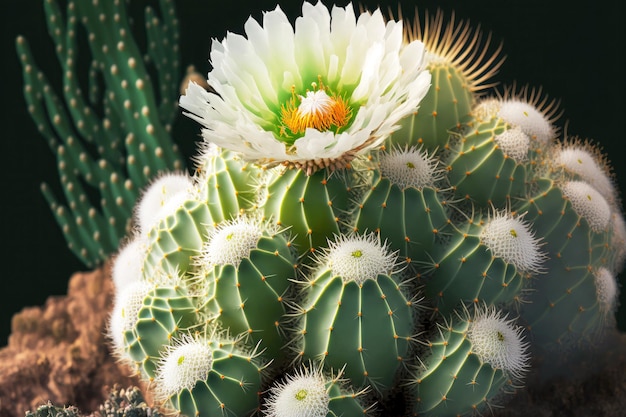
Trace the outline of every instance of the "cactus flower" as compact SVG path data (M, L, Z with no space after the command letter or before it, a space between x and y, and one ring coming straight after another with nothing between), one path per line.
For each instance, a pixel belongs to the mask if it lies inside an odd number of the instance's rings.
M380 145L396 128L399 120L415 111L430 86L430 74L423 67L424 45L419 41L403 44L403 22L385 20L380 11L366 12L357 17L351 5L345 8L333 7L331 12L320 1L315 5L305 2L294 29L280 7L264 14L262 25L251 17L245 24L246 37L230 32L222 42L214 41L210 55L213 68L208 75L208 82L215 92L209 92L193 82L179 101L186 115L202 124L204 140L223 148L240 152L245 159L269 165L282 164L303 169L309 174L321 168L343 168L356 156Z

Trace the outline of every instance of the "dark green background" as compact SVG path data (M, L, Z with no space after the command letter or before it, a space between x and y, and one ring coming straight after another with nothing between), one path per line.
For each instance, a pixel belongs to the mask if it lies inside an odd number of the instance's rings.
M496 79L506 86L515 81L520 85L541 86L550 98L561 98L561 107L565 112L559 123L569 134L592 139L601 144L612 162L622 195L626 189L625 142L625 53L624 6L621 1L601 2L583 2L584 6L575 6L569 1L524 0L520 1L440 1L401 2L406 15L412 15L415 6L430 11L440 8L449 16L454 9L457 18L466 19L492 33L495 43L502 41L507 59ZM42 0L1 1L0 14L2 21L2 77L0 81L2 96L0 155L1 178L0 221L0 346L6 343L11 316L26 306L41 305L49 295L61 295L66 292L67 282L72 273L86 268L66 249L64 240L39 190L39 183L44 180L58 187L54 156L38 133L27 112L22 93L22 77L14 46L15 37L20 33L28 38L39 66L44 68L53 82L60 82L59 68L45 27ZM193 64L205 74L209 69L207 61L211 38L222 38L228 30L241 33L243 24L249 15L259 18L262 10L272 10L276 1L248 1L178 0L177 5L180 21L183 65ZM199 128L187 119L179 118L174 134L187 156L192 155ZM284 1L281 6L289 16L298 16L301 1ZM397 8L398 2L363 1L365 7ZM622 307L618 313L621 328L626 330L626 296L622 295ZM139 19L144 5L155 1L131 0L132 8Z

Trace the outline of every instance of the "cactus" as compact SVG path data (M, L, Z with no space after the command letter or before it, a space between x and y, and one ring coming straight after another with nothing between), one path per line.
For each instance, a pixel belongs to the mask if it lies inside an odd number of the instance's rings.
M140 389L133 386L126 388L120 388L116 385L110 391L107 399L100 405L95 413L89 414L101 417L160 417L161 415L158 409L149 407L146 403ZM49 401L48 403L40 406L33 412L28 410L25 414L26 417L80 417L85 415L74 406L66 407L55 406Z
M591 141L565 137L556 125L560 113L557 102L530 87L491 90L503 57L466 22L448 22L441 12L407 27L377 10L357 15L351 6L329 8L304 2L300 19L293 26L279 7L265 14L262 24L251 19L245 25L246 36L231 34L213 44L207 86L190 83L179 103L185 114L204 126L192 176L134 149L140 134L148 147L165 150L163 131L151 117L172 117L165 103L132 121L126 111L153 99L149 88L121 88L122 105L109 98L104 103L128 131L126 169L129 176L143 174L141 193L120 186L117 180L102 190L139 196L135 208L126 212L134 226L112 260L116 296L108 332L116 354L148 380L165 409L190 416L231 415L301 416L422 415L451 416L479 414L495 404L506 405L507 395L522 388L527 372L549 372L577 361L580 355L602 355L601 345L614 323L619 274L626 258L626 225L607 159ZM90 171L112 173L110 162L90 165L79 157L81 143L73 138L58 153L67 182ZM132 81L141 67L133 49L124 45L116 55L93 54L117 69L104 75L107 83L123 72ZM95 23L96 10L113 7L126 22L119 2L90 9L85 5L69 7L68 35L79 12L94 29L92 45L107 33L108 19ZM77 195L69 193L69 207L76 213L89 208ZM65 139L65 128L76 116L60 115L56 133ZM86 239L103 224L88 223L76 230ZM47 88L42 100L49 108L56 99ZM168 167L169 173L147 177ZM312 32L320 42L307 42ZM147 169L137 171L132 159Z
M47 184L42 184L42 191L73 253L90 268L101 263L119 248L120 240L128 233L133 208L141 190L157 173L183 169L184 163L169 133L176 115L179 72L178 27L173 1L164 0L159 3L161 18L151 6L145 9L147 50L142 52L132 36L132 25L123 2L68 2L63 12L58 1L44 1L49 34L57 46L56 51L63 75L62 99L57 94L53 86L38 68L26 38L17 37L16 47L23 68L24 94L32 119L56 156L65 202L54 194ZM88 86L81 85L78 74L83 65L78 49L83 31L90 35L86 39L92 59L89 65ZM153 68L157 78L152 80L148 74ZM96 203L92 203L93 196L97 196Z

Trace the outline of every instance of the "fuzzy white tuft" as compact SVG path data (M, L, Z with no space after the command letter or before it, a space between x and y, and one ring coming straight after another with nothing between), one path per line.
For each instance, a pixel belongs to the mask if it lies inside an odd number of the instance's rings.
M503 101L498 112L498 116L506 122L515 127L520 127L523 132L530 136L530 138L538 140L541 144L546 144L555 137L555 130L547 117L533 105L525 101L517 99L512 99Z
M225 221L219 224L216 229L211 231L208 239L202 252L201 262L206 266L210 267L216 265L225 265L229 264L238 266L242 259L248 257L252 249L256 247L259 239L263 236L264 230L259 221L257 220L244 217L239 217L233 220Z
M480 235L481 242L490 250L493 256L501 258L505 261L515 266L519 271L537 273L542 272L542 265L547 256L540 250L540 240L535 238L528 223L522 221L519 217L515 218L511 214L504 212L495 212L484 227Z
M143 281L135 281L122 287L116 288L116 293L113 310L109 320L108 334L113 343L115 350L121 352L125 352L124 336L125 332L132 330L137 322L138 318L138 314L143 305L143 301L151 288L149 284Z
M522 327L515 325L513 319L507 321L507 316L493 308L478 308L468 328L467 337L472 345L472 352L478 356L481 360L496 369L500 369L519 379L530 366L529 344L523 340Z
M585 219L593 231L598 232L605 230L609 223L611 215L611 210L609 204L599 192L586 182L580 181L569 181L561 187L564 195L571 203L573 208L579 216Z
M198 381L206 381L213 364L213 355L212 350L206 341L198 340L190 336L184 336L172 345L166 347L159 361L156 371L155 381L157 393L160 398L165 399L169 398L177 394L184 389L190 390L195 386Z
M600 311L605 314L610 314L614 312L617 305L618 293L618 284L615 275L607 269L603 267L599 267L593 274L596 288L596 293Z
M329 404L330 398L326 388L325 378L319 370L304 368L296 371L295 374L287 376L285 381L277 383L271 388L264 414L267 417L326 417L329 412Z
M424 187L432 187L438 178L437 165L437 160L426 152L421 150L416 147L403 150L399 149L395 149L389 152L382 152L380 155L380 170L382 175L398 186L403 189L410 187L421 189Z
M163 219L174 213L181 205L193 195L194 182L187 174L168 173L153 181L144 191L136 206L135 213L135 222L142 234L146 234Z
M141 236L137 236L122 247L114 259L112 269L112 278L116 289L119 289L131 283L141 280L143 275L143 267L147 250L145 241Z
M350 236L342 235L338 236L335 241L328 241L329 247L325 250L324 257L325 265L330 269L334 275L342 277L344 282L354 281L358 283L362 283L367 279L376 279L379 274L392 274L397 262L397 256L395 252L390 252L387 244L381 244L379 237L372 233L365 235L354 235Z
M483 100L476 105L472 110L472 115L480 121L488 121L498 116L499 111L502 103L499 99L492 98L488 98Z
M530 138L518 125L496 136L494 139L496 143L505 155L513 159L515 162L520 163L525 162L528 158L528 152L530 148Z
M619 273L623 270L624 262L626 259L626 222L620 212L613 212L611 218L611 246L615 254L615 265L614 269Z
M608 201L614 200L616 193L615 189L611 180L591 152L576 146L570 146L564 148L559 151L555 158L556 164L561 166L566 170L578 176L584 181L590 184L594 188Z

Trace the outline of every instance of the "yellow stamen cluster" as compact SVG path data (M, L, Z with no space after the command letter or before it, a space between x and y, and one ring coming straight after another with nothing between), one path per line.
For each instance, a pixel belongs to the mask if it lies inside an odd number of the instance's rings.
M316 83L312 83L313 91L307 91L305 96L297 95L295 91L295 85L292 89L292 96L288 102L282 106L281 118L283 125L282 131L285 135L287 129L293 134L301 134L305 132L307 128L314 128L320 131L324 131L334 128L339 129L347 125L353 112L344 98L333 94L329 95L324 85L320 82L319 89Z

